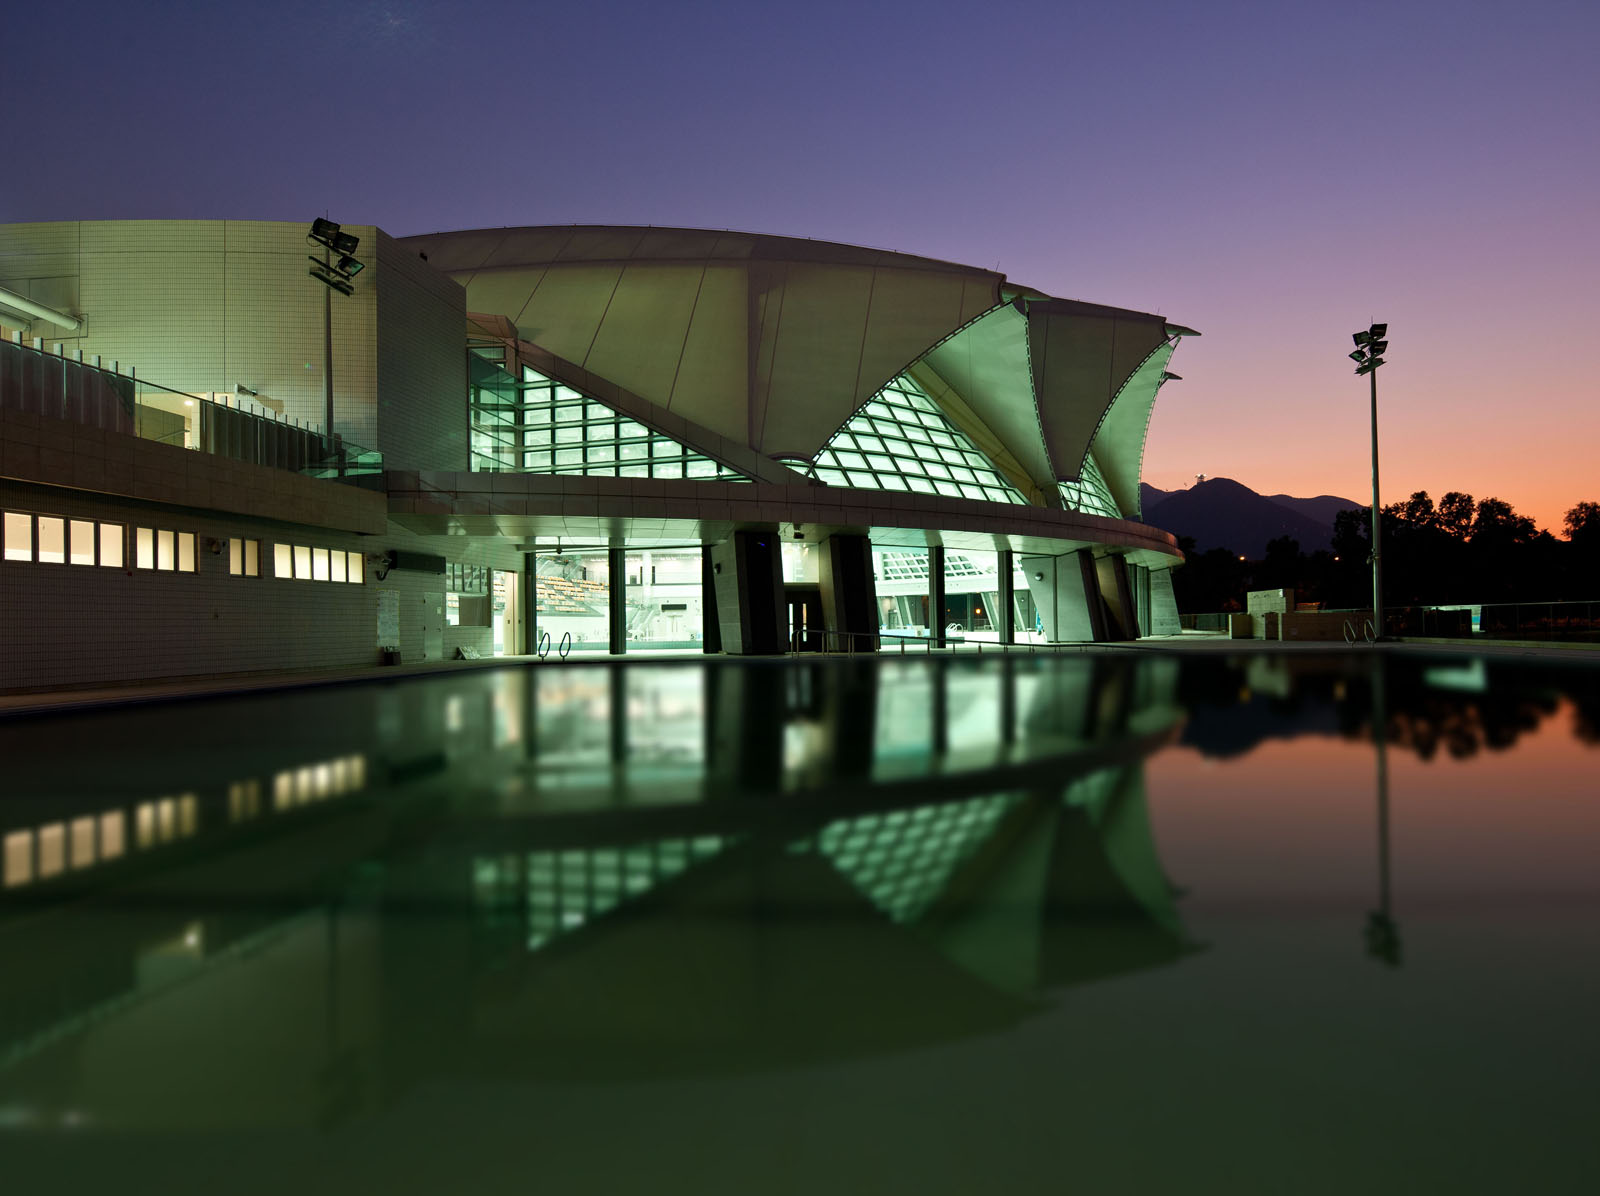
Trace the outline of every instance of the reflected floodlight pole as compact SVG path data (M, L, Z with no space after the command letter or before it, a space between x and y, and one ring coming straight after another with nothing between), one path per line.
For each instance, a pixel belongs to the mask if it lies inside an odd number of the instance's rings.
M1398 925L1393 918L1389 829L1389 804L1387 760L1386 674L1382 654L1373 654L1371 675L1372 695L1372 718L1376 764L1378 831L1379 899L1377 909L1368 914L1365 933L1368 954L1391 967L1399 967L1401 962L1401 945Z
M1356 374L1369 376L1371 387L1371 442L1372 464L1371 553L1373 579L1373 632L1376 639L1384 638L1384 619L1382 598L1381 538L1380 523L1378 421L1376 370L1384 364L1382 355L1388 348L1386 324L1373 323L1368 330L1352 334L1356 349L1348 356L1357 363Z

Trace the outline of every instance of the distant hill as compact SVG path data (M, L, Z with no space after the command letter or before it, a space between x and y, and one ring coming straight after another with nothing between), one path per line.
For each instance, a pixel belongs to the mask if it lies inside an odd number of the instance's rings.
M1211 478L1185 490L1164 491L1148 486L1141 487L1144 520L1176 535L1193 537L1199 552L1221 547L1256 560L1264 555L1267 542L1287 534L1299 541L1301 550L1308 553L1330 547L1335 514L1341 510L1359 507L1361 503L1329 495L1301 499L1285 495L1264 496L1229 478Z

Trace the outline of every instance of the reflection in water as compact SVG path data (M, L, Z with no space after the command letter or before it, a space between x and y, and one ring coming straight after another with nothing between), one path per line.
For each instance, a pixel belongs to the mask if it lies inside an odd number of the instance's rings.
M0 725L9 778L0 920L0 1130L348 1127L442 1084L726 1082L961 1049L980 1053L1082 1017L1089 1036L1126 995L1158 994L1153 1018L1115 1040L1128 1050L1168 1025L1189 1025L1199 1041L1238 995L1216 997L1208 964L1230 950L1179 896L1156 845L1144 762L1179 738L1212 758L1235 759L1270 739L1373 740L1376 852L1368 830L1350 869L1377 865L1376 896L1338 913L1344 942L1365 908L1368 955L1394 968L1402 958L1391 871L1390 745L1419 760L1507 749L1565 708L1581 741L1596 705L1586 675L1355 656L1174 660L1143 654L1052 660L851 661L504 669L402 683ZM1081 1040L1072 1056L1086 1090L1111 1082ZM1424 935L1408 888L1407 935L1436 957L1449 934ZM1221 820L1206 827L1219 849L1242 829Z

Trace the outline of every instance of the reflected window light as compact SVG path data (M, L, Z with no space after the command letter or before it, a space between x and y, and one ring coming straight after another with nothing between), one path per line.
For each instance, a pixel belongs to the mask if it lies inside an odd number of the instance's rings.
M100 856L103 861L120 857L125 849L125 815L120 809L101 814L99 821L99 840Z
M332 768L327 762L317 764L314 768L314 793L319 798L328 796L333 792L332 781Z
M5 887L16 887L30 883L33 878L33 852L34 836L30 829L7 834L4 840L4 865L3 880Z
M40 827L38 831L38 853L37 866L39 879L44 879L58 874L64 870L66 861L66 825L59 822Z
M156 805L158 837L163 842L169 841L174 837L177 823L177 812L176 803L173 798L161 798Z
M185 837L195 834L198 828L198 800L194 794L185 794L178 799L178 821L179 833Z
M135 812L135 844L141 850L154 844L156 833L156 812L154 803L144 802L137 806Z
M310 765L301 767L294 772L294 799L297 804L304 804L310 800L313 792L314 773Z
M75 870L92 866L96 861L96 847L95 820L92 815L73 819L70 828L70 863Z
M445 729L449 732L459 732L463 725L463 698L458 694L449 696L446 701L444 715Z
M293 803L293 775L287 771L283 771L276 774L274 778L273 799L274 808L279 811L283 811L289 808Z
M364 788L366 777L366 761L364 755L357 754L348 758L350 769L351 784L352 788Z
M330 792L337 794L343 793L347 787L348 762L346 758L338 758L329 764L330 776Z

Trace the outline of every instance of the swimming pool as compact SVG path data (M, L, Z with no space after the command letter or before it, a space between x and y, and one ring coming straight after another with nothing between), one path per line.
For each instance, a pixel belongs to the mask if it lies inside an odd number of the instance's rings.
M1103 1190L1396 1191L1576 1190L1593 1168L1600 960L1600 672L1571 664L1376 653L1169 656L1137 651L1078 656L537 666L0 722L5 784L0 918L0 1169L35 1186L440 1191L487 1183L598 1192Z

